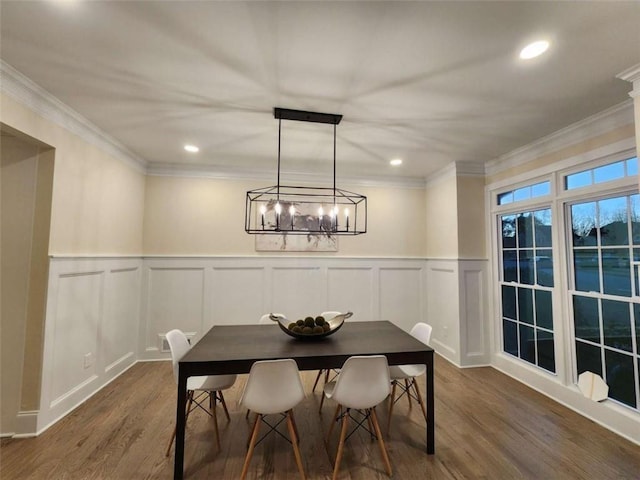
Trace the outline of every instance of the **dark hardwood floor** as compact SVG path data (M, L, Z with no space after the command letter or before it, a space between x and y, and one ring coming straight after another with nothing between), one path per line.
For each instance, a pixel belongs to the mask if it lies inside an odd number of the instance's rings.
M385 438L396 479L484 479L640 479L640 447L626 440L491 368L458 369L436 356L436 455L425 454L425 427L419 407L414 403L410 412L405 398L395 406L390 435ZM4 480L21 479L172 479L174 458L163 456L174 424L175 384L169 362L150 362L138 364L37 438L29 439L3 439L0 449L0 477ZM239 479L244 458L249 424L237 403L247 376L240 376L237 383L226 395L231 417L230 423L220 414L221 450L216 452L212 420L201 412L195 412L188 422L185 461L185 479ZM330 479L339 429L335 429L327 449L323 442L334 406L326 401L322 416L318 415L319 395L311 394L294 410L301 437L300 445L307 477L313 479ZM291 445L276 435L272 435L256 447L248 478L286 480L299 478ZM363 431L347 441L343 458L341 480L364 480L388 478L376 443ZM316 372L303 372L305 390L310 392ZM386 402L378 410L381 424L386 426Z

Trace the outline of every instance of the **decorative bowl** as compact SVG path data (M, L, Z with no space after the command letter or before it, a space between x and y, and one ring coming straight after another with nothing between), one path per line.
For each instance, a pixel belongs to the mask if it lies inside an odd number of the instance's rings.
M280 329L291 337L302 340L314 340L321 339L333 334L341 328L345 320L353 315L352 311L335 316L329 320L325 320L325 323L329 325L329 329L319 333L309 333L295 332L289 329L288 327L290 323L295 323L276 315L270 314L270 318L279 325ZM319 317L311 317L315 319Z

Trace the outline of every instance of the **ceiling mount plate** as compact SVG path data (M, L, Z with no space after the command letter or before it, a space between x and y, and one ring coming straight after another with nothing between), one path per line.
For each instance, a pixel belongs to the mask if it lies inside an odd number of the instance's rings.
M331 124L335 125L339 124L342 118L342 115L336 114L323 113L295 110L276 107L274 109L274 118L279 119L301 121L319 123Z

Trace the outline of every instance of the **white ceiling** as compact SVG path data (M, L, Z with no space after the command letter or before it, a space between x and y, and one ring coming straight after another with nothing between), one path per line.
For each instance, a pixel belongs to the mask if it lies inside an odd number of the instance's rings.
M337 140L338 176L426 177L453 161L480 162L491 160L582 119L627 100L632 85L614 76L640 62L640 2L485 2L382 2L326 2L86 1L79 0L1 1L1 58L154 166L176 165L245 172L275 170L278 126L271 110L276 107L343 114ZM332 173L332 126L284 121L282 135L282 170ZM517 58L520 48L541 36L553 42L547 55L525 62ZM195 143L202 150L196 155L183 151L184 143ZM389 167L390 158L403 158L402 168Z

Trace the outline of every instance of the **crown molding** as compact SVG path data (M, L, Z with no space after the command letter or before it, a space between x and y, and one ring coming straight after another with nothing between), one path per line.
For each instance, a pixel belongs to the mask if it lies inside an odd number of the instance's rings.
M89 143L97 147L141 172L146 172L147 162L118 141L106 134L97 126L4 61L0 58L0 90L20 103L41 116L78 136Z
M459 176L478 176L485 177L485 166L483 162L463 161L455 161L456 173Z
M568 146L573 145L623 126L634 123L634 117L633 100L626 101L582 120L502 156L487 162L485 166L486 175L492 175L535 159Z
M150 163L147 168L147 175L195 178L205 178L223 180L254 181L263 181L275 185L276 177L274 170L258 169L248 169L230 168L218 166ZM353 177L342 174L338 180L338 185L345 185L367 187L389 187L412 188L424 188L425 180L408 177L378 177L374 176L364 177ZM320 174L305 172L282 171L281 176L281 184L293 183L306 185L319 184L329 184L332 180L325 174Z
M628 94L633 98L640 97L640 64L637 64L622 72L615 77L632 83L634 89Z
M459 176L464 177L485 177L485 167L483 163L470 161L456 161L448 164L426 178L425 185L430 185L449 178L454 178Z

